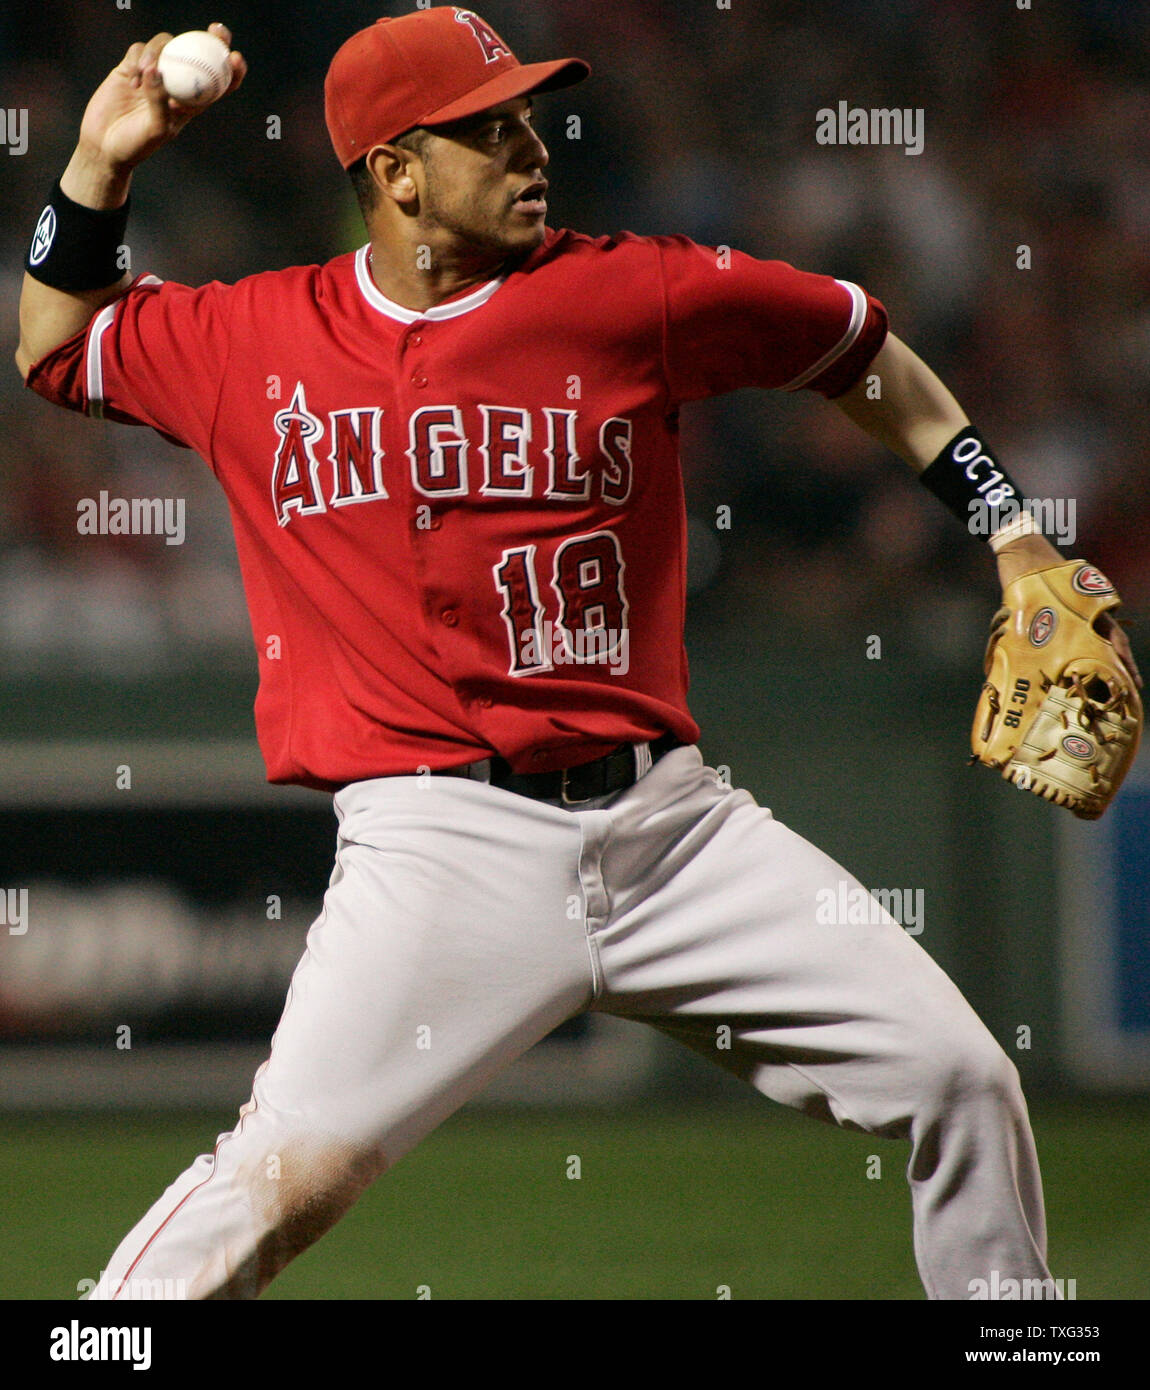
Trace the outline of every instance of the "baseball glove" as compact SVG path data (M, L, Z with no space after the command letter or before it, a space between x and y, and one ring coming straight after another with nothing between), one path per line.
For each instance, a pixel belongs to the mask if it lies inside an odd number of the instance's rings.
M1080 559L1020 576L1006 587L1003 606L992 621L984 665L986 679L977 707L972 733L973 761L1001 770L1004 778L1068 809L1082 819L1098 819L1113 799L1137 752L1143 721L1142 705L1133 675L1106 635L1114 618L1102 618L1120 605L1118 594L1102 573Z

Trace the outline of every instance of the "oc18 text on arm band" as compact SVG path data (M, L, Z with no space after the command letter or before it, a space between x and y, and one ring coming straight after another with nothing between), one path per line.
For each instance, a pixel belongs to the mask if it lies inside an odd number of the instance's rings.
M968 425L951 440L920 476L922 483L940 499L965 526L987 536L994 550L1020 536L1039 532L1040 528L1031 513L1023 508L1018 488L983 442L981 434ZM977 526L971 524L983 513L985 524Z

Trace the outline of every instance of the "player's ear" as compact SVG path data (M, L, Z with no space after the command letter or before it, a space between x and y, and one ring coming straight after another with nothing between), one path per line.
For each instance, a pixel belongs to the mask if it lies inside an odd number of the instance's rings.
M377 198L388 198L408 210L414 210L413 205L418 204L421 188L418 176L420 162L417 154L398 145L382 144L373 147L366 155L366 165L377 191Z

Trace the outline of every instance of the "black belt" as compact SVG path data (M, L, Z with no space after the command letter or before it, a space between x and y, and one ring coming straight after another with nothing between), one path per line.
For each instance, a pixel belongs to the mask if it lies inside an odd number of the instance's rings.
M515 773L507 761L497 756L456 767L438 770L435 775L457 776L484 782L534 799L555 801L565 806L576 806L631 786L666 753L683 744L674 735L666 734L647 744L624 744L595 760L569 768L535 773Z

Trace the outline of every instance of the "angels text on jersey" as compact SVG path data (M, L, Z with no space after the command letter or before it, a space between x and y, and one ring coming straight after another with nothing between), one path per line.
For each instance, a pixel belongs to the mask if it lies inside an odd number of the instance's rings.
M416 493L429 498L476 496L543 499L578 503L596 499L621 507L631 494L631 420L613 416L599 425L596 455L582 460L576 449L577 411L553 407L534 411L526 407L478 404L479 422L467 421L460 405L424 405L409 416L405 432L411 484ZM332 410L324 418L309 409L303 381L296 383L289 407L274 414L276 444L271 484L276 517L283 527L294 518L325 512L329 506L388 500L386 452L382 443L383 407L375 405Z
M412 493L427 499L481 497L624 506L632 492L632 421L614 415L598 425L595 454L584 460L578 452L575 409L477 405L472 413L457 405L429 405L412 412L407 420L405 457ZM567 538L557 550L550 580L559 616L552 622L541 599L534 547L506 549L493 566L493 584L502 601L510 654L509 673L520 677L571 663L603 663L617 676L629 671L628 601L623 586L624 563L618 537L608 528ZM327 412L326 418L308 408L305 383L297 381L288 407L274 413L276 441L271 481L272 500L279 526L350 504L390 501L386 451L382 443L384 406L347 407ZM416 505L415 526L430 520L430 503Z

